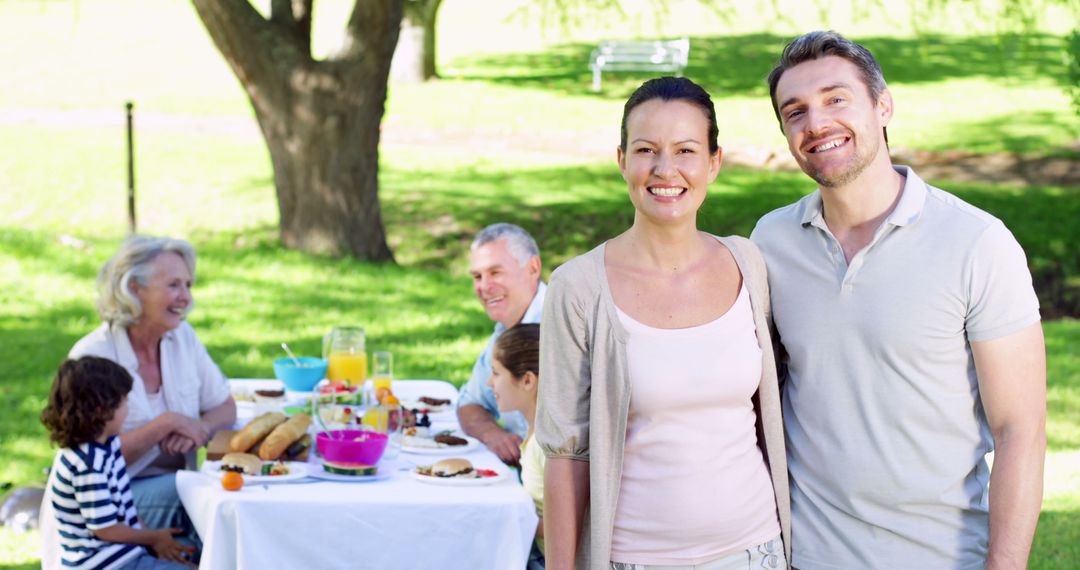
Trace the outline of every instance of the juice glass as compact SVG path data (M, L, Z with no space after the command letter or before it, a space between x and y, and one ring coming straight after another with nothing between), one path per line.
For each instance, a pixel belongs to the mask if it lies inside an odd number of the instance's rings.
M324 339L323 346L324 358L328 359L327 379L331 381L343 381L351 385L361 386L367 378L367 357L365 349L365 335L362 327L334 327Z
M328 358L327 378L332 381L344 381L351 385L359 386L363 384L367 375L367 355L363 352L358 353L344 352L331 352Z
M392 366L392 352L373 352L373 370L372 374L374 391L377 395L381 389L391 390L393 377Z

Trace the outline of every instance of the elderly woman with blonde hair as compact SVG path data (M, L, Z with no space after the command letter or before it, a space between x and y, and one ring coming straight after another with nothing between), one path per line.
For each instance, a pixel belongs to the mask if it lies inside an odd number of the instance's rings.
M195 450L206 444L216 430L233 426L237 411L225 378L185 318L193 306L191 291L195 269L195 252L187 241L164 237L132 236L99 272L97 309L104 323L73 346L68 357L95 356L111 359L126 368L135 380L128 398L129 414L121 429L121 449L132 478L132 490L138 511L149 528L182 527L194 534L179 501L175 485L175 471L194 464Z

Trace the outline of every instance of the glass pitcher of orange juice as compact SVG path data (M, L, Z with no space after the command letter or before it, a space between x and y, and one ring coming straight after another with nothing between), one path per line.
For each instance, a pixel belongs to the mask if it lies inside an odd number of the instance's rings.
M363 328L356 326L342 326L333 328L324 338L323 345L323 356L328 360L327 379L331 381L341 381L354 386L362 386L367 377L368 362L365 347L365 333Z

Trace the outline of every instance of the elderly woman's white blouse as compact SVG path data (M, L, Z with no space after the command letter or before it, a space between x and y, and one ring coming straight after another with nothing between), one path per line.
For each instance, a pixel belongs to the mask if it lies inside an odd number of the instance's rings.
M196 419L204 412L222 404L230 397L230 391L225 377L211 358L189 323L185 322L163 336L160 343L160 364L163 392L166 409ZM154 420L143 380L138 373L138 362L125 327L105 323L77 342L68 354L71 359L89 355L105 358L121 364L134 378L133 388L128 396L129 414L122 427L123 434ZM160 454L160 447L154 446L141 457L128 463L127 471L130 477L138 477ZM193 451L188 458L188 465L193 467L195 455Z

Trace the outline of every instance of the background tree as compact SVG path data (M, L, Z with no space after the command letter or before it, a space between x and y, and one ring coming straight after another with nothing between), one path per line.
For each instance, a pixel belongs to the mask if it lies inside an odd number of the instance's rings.
M269 17L264 17L247 1L191 0L212 39L240 81L251 102L271 156L280 220L280 237L285 246L315 253L352 256L373 261L393 261L392 252L387 245L378 196L378 149L390 64L400 32L404 0L357 0L345 25L345 41L338 52L320 62L311 57L312 0L271 0Z
M398 46L395 52L391 70L391 75L394 80L408 82L419 82L438 77L436 62L436 17L442 0L405 0L404 13Z

